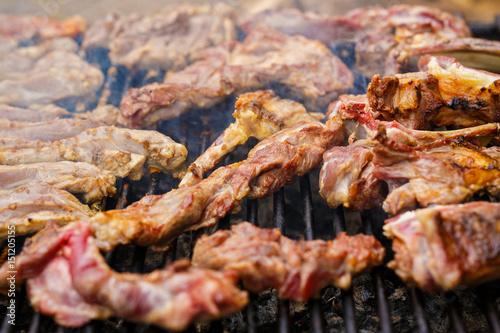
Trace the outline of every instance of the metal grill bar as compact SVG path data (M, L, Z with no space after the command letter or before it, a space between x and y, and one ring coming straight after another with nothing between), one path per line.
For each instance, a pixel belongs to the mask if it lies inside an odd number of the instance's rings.
M408 291L410 296L411 302L417 323L417 328L419 333L426 333L430 332L430 330L427 321L426 316L421 298L421 292L415 288L409 288Z
M313 225L314 221L313 208L312 195L310 185L309 175L305 175L299 179L303 212L303 216L305 224L305 232L304 232L306 240L314 240L314 234ZM311 319L312 332L325 332L324 323L324 318L321 307L320 301L313 299L308 302Z
M375 289L377 304L378 312L380 319L380 332L385 333L391 333L393 332L391 316L390 309L385 291L384 282L383 282L381 269L377 267L372 272L372 277L375 285ZM373 230L373 221L372 217L375 212L372 211L365 214L361 214L363 225L363 230L366 235L374 235Z
M284 190L283 188L274 194L273 199L273 221L274 227L280 230L283 235L285 235L285 203ZM291 332L290 308L290 304L288 300L279 300L278 305L278 315L279 321L278 325L280 333L286 333Z
M466 331L462 318L460 314L458 300L457 296L453 293L450 292L445 294L445 298L447 299L454 300L449 304L448 309L449 314L450 318L450 321L453 327L453 332L460 333L465 333Z
M256 307L254 303L256 300L255 295L250 294L249 302L246 308L247 320L247 332L252 333L257 333L257 322ZM258 225L258 204L257 200L253 199L247 199L247 221L255 225Z
M488 322L490 326L491 331L494 333L500 333L500 323L498 315L498 311L493 299L492 300L490 289L489 291L488 285L484 285L478 288L478 293Z

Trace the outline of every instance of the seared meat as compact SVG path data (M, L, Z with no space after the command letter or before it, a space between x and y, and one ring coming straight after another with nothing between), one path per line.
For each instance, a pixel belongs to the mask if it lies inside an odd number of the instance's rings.
M500 75L477 70L462 66L452 58L440 57L427 57L422 59L420 64L424 72L401 74L382 78L375 76L369 86L368 93L371 108L379 112L382 118L386 120L396 120L409 128L428 129L430 125L468 127L487 123L500 121Z
M5 165L26 164L41 162L76 161L94 164L101 168L111 171L116 177L128 177L133 180L139 180L143 174L143 167L146 162L150 168L155 168L163 172L168 172L176 176L183 172L187 152L186 148L164 135L155 131L142 131L103 126L87 130L74 137L48 143L6 138L0 140L0 163Z
M468 143L460 144L445 142L437 142L428 146L417 149L389 140L382 131L378 143L373 150L374 156L373 160L375 176L379 179L388 181L395 180L408 182L391 191L384 202L383 207L388 213L396 214L404 210L428 206L432 204L448 204L464 202L477 192L485 192L493 196L500 196L500 172L499 147L495 146L488 148L479 147Z
M15 122L5 119L0 119L0 137L7 138L21 139L35 141L39 140L41 141L48 142L60 140L75 136L83 132L88 129L99 127L104 125L103 123L96 121L71 118L66 119L58 119L42 122Z
M65 190L80 197L84 202L89 203L102 199L103 197L115 195L116 191L115 184L115 178L111 172L101 169L93 165L81 162L77 163L61 161L63 162L49 162L8 166L0 166L0 188L3 190L12 190L22 186L28 188L35 184L47 184L58 189Z
M253 137L260 141L281 130L292 126L302 121L315 121L314 117L306 111L302 104L293 101L276 97L273 91L258 91L241 95L236 102L233 116L236 120L221 134L211 146L190 165L186 174L182 180L179 186L188 185L192 185L202 180L205 173L211 169L238 146L245 143L249 137Z
M351 134L350 143L356 139L375 138L378 132L379 127L383 125L385 128L387 136L396 142L414 146L445 140L449 140L455 142L470 141L486 146L492 139L500 134L500 123L488 123L483 125L454 130L434 131L417 130L406 127L399 122L376 119L380 114L380 112L373 110L370 106L366 95L341 95L339 100L330 104L329 109L328 117L338 116L344 120L344 124ZM408 113L409 118L415 117L415 114ZM405 117L401 111L398 115Z
M235 42L221 47L206 49L201 55L199 60L181 71L168 75L163 84L155 83L139 88L130 89L122 100L121 107L121 123L129 127L138 127L151 126L160 120L173 118L193 107L206 108L213 106L231 94L265 87L274 82L283 85L312 109L325 105L336 98L338 94L351 88L353 84L353 76L349 69L321 43L306 39L301 36L285 36L270 28L261 26L256 28L240 43Z
M415 71L418 67L418 61L421 56L429 54L432 55L445 55L455 58L463 64L478 69L494 71L498 73L500 68L497 64L500 56L500 42L498 41L467 37L447 39L432 33L419 34L403 43L400 43L396 48L392 49L386 61L386 67L385 74L389 75L406 71Z
M135 14L123 17L116 14L108 14L95 22L86 34L83 43L83 48L87 50L98 47L109 49L109 56L112 63L122 65L132 70L151 69L168 70L181 68L198 58L200 52L206 48L219 45L226 41L233 41L236 37L236 30L234 24L236 14L232 8L221 3L214 6L194 7L188 4L179 5L173 8L166 8L154 14L146 16Z
M34 15L11 15L0 13L0 36L7 39L14 40L16 44L31 40L42 40L60 37L70 37L74 38L82 35L86 30L86 21L80 16L73 16L63 20L52 19L46 16L42 17Z
M0 190L0 239L8 238L7 237L10 224L15 226L16 236L24 235L35 232L43 228L48 220L53 220L60 224L64 224L70 222L83 218L87 218L94 214L87 205L82 204L79 200L68 192L45 184L34 184L10 190Z
M404 5L396 5L386 9L379 7L374 7L355 9L341 16L333 17L311 13L305 13L292 9L284 9L265 11L250 18L241 25L244 31L250 32L252 28L260 24L264 24L277 30L284 34L295 35L299 34L311 39L316 39L328 45L339 43L351 42L355 43L356 69L368 77L378 74L382 74L387 70L399 69L399 62L404 62L406 57L398 57L398 53L409 48L412 43L416 44L421 40L426 40L430 38L445 45L446 41L452 41L462 37L470 37L471 33L465 21L450 14L437 9L422 6Z
M30 74L31 70L36 66L37 61L44 56L53 51L65 51L75 53L78 51L79 47L75 41L69 38L57 38L44 41L36 45L26 47L22 47L0 53L0 80L11 79L19 80Z
M384 228L386 236L393 239L394 260L387 265L396 271L400 278L408 283L430 291L449 290L478 285L487 281L495 280L500 277L500 239L498 231L500 220L500 204L487 202L472 202L464 204L432 207L404 213L386 221Z
M187 260L178 261L161 270L157 270L148 274L117 273L108 266L93 241L86 223L74 223L58 230L53 224L49 226L24 247L22 253L16 257L16 283L21 283L28 278L28 294L33 305L43 313L55 315L55 319L59 324L67 326L80 326L95 318L120 317L128 320L152 324L166 329L185 330L192 321L215 319L238 311L244 307L248 300L248 294L236 288L236 274L232 272L221 273L200 268L191 267ZM54 282L47 278L51 275L56 275L55 280L61 280L61 285L54 290ZM0 270L2 279L9 269L7 263ZM42 296L48 289L52 295ZM33 258L40 258L36 262Z
M103 73L98 69L92 66L77 55L72 52L59 50L50 52L38 59L33 68L29 71L24 72L20 75L16 73L15 77L0 81L0 104L8 104L25 107L34 104L48 104L63 100L71 100L75 102L83 102L91 100L95 97L95 92L102 86L104 79Z
M353 211L359 211L373 208L382 204L388 193L388 187L385 181L380 180L374 175L373 156L372 150L376 142L368 140L359 140L345 147L333 147L323 155L323 163L319 178L320 194L330 207L335 208L342 204L346 207Z
M4 104L0 104L0 119L7 119L12 121L21 122L40 122L53 120L58 118L62 116L67 116L72 114L65 109L52 104L44 105L39 105L35 104L30 106L26 108L21 108L8 105Z
M232 227L231 231L221 230L210 236L202 236L195 245L193 256L193 262L195 266L219 270L237 271L242 280L245 287L253 292L258 292L271 287L276 288L280 297L300 302L304 302L317 294L324 285L331 284L340 288L349 289L353 276L369 270L373 267L382 264L385 252L385 248L372 236L361 235L349 236L341 232L336 239L326 242L321 240L305 241L294 241L281 235L278 230L266 229L261 229L247 222L243 222Z
M194 185L181 187L162 195L146 197L122 210L113 210L100 213L91 219L91 225L99 247L108 250L119 244L135 243L160 249L168 246L169 242L187 230L192 230L212 225L229 212L237 212L240 208L240 202L244 197L259 198L270 195L295 178L302 176L318 166L321 162L323 154L328 147L344 142L342 122L336 118L324 124L317 122L303 122L279 132L262 141L251 150L246 160L215 170L209 177Z
M459 203L469 198L475 193L484 191L498 197L500 182L495 178L499 176L500 156L498 147L486 148L474 145L469 141L476 142L477 137L497 135L500 131L500 124L489 124L464 130L438 132L409 130L399 125L386 132L381 130L376 137L380 142L369 140L358 140L346 147L333 147L324 154L319 182L321 195L332 208L342 204L352 210L358 211L375 207L383 203L384 210L393 214L403 210L434 204ZM382 122L390 125L398 124L393 122Z

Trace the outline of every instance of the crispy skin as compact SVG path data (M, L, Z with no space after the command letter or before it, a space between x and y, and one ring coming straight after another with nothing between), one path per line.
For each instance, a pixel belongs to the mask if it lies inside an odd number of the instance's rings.
M180 69L197 59L201 51L209 47L217 46L224 42L235 40L236 36L235 20L236 14L232 8L222 3L212 6L195 7L185 3L174 7L170 6L150 15L140 15L136 13L126 16L111 13L97 20L85 35L82 45L85 51L98 47L108 49L112 63L122 65L131 70L148 70L152 68L160 70Z
M447 290L475 286L485 282L498 279L500 275L500 240L498 231L500 227L500 204L487 202L471 202L464 204L432 207L404 213L386 221L384 228L386 236L393 239L394 260L387 264L407 283L430 291Z
M317 295L320 290L324 285L331 284L339 288L348 289L351 284L352 277L363 272L369 271L372 267L382 264L386 249L372 236L360 235L348 236L344 233L339 234L336 239L326 242L321 240L305 241L294 241L281 235L277 229L260 229L246 221L232 227L231 231L221 230L210 236L202 236L195 245L193 256L193 264L197 266L219 270L237 271L245 287L254 293L272 287L277 289L280 297L300 302L304 302Z
M146 197L122 210L113 210L99 213L91 219L91 225L99 247L103 249L109 250L120 244L134 243L146 246L154 245L156 249L168 248L168 243L185 231L213 225L228 213L240 210L240 202L244 197L259 198L270 195L297 177L303 176L321 163L323 153L329 147L344 141L342 122L336 118L325 124L317 122L303 122L275 134L262 141L251 150L246 160L216 170L207 178L192 186L185 186L162 195Z
M192 267L187 260L177 261L166 268L146 274L118 273L112 270L106 263L91 237L88 224L80 222L61 228L50 225L29 242L15 259L17 272L16 281L18 285L28 278L28 293L34 306L43 313L54 315L59 324L67 326L80 326L93 319L115 316L138 322L153 324L166 329L183 330L193 321L215 319L238 311L245 306L248 300L247 293L236 288L236 276L234 272L219 273L205 269ZM0 268L0 276L5 278L9 271L7 263ZM47 278L53 274L57 275L54 279L60 281L60 287L54 290L54 282ZM41 297L46 290L52 294ZM7 287L3 278L3 288Z
M187 151L184 146L175 142L167 136L155 131L144 131L119 128L112 126L103 126L89 129L73 137L48 143L7 138L0 140L0 164L8 165L37 163L38 162L77 161L94 164L101 168L111 171L116 177L128 177L133 180L137 180L141 178L144 172L143 167L145 163L151 168L155 168L163 172L167 172L177 176L183 172Z
M500 75L480 71L463 66L451 58L441 57L427 57L419 63L426 72L421 72L402 74L382 78L375 76L369 86L367 95L372 109L380 113L381 118L387 120L395 120L410 128L419 129L428 129L430 125L468 127L500 121L500 98Z
M426 207L432 204L450 204L463 202L471 197L475 192L485 192L493 196L498 196L500 192L500 160L498 160L498 147L485 148L467 143L460 144L447 142L439 142L416 149L409 146L392 141L381 131L378 137L379 142L373 149L374 174L378 179L388 181L398 180L408 182L391 191L384 202L383 207L388 213L396 214L402 211L419 207Z
M74 38L82 35L86 30L87 24L83 17L76 15L63 20L52 19L46 16L41 17L34 15L11 15L0 13L0 35L16 41L17 43L30 40L41 40L60 37L70 37Z
M0 81L0 89L3 93L0 97L0 104L7 104L24 107L27 107L32 104L49 104L64 100L76 103L93 101L95 98L95 93L102 85L104 81L104 76L101 71L88 63L79 56L69 51L59 50L55 50L40 57L29 71L23 72L22 75L18 73L13 77Z
M441 45L441 48L451 49L451 45L447 47L447 42L451 44L456 40L463 37L470 37L471 33L465 21L441 10L424 6L402 5L397 5L386 8L378 7L359 8L340 16L331 17L324 15L312 13L304 13L294 9L281 9L265 11L252 16L242 23L243 30L248 33L251 29L260 24L264 24L275 29L284 34L293 35L299 34L311 39L316 39L328 45L350 42L355 44L356 64L356 69L368 77L378 74L388 73L395 74L400 68L400 63L404 63L408 59L404 55L404 51L410 52L419 48L419 41L433 40L434 47L430 46L427 50L431 51Z
M44 227L48 220L52 220L62 225L83 218L87 218L94 214L87 205L82 204L78 199L68 192L45 184L30 184L32 185L17 188L10 190L0 190L0 239L4 239L8 237L9 226L13 225L17 236L24 235L38 231Z
M312 109L323 106L336 98L338 94L351 88L353 84L353 76L349 69L321 43L298 36L287 36L265 26L254 28L242 43L237 42L229 43L219 47L204 50L199 60L181 71L168 75L164 83L155 83L129 90L122 100L120 122L127 127L140 127L151 126L160 120L173 118L193 107L206 108L213 106L231 94L263 88L272 83L278 83L290 90L291 94L302 100Z
M283 129L290 127L302 121L315 121L314 117L308 113L301 104L291 100L275 97L274 91L259 91L241 95L236 102L233 117L237 120L229 126L204 153L197 158L189 167L179 186L188 185L192 185L202 180L205 173L211 169L238 146L243 144L247 141L249 137L253 137L261 141Z
M59 162L50 162L27 164L22 164L11 166L0 166L0 188L3 190L9 190L24 186L30 186L36 184L48 184L58 189L65 190L80 197L86 203L90 203L101 199L107 196L114 196L116 193L115 183L116 179L111 172L99 168L91 164L80 162L74 163L72 162L63 161Z

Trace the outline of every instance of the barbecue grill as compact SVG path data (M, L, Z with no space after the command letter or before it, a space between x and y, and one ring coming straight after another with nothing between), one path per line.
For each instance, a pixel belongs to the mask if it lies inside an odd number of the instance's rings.
M320 299L301 304L279 300L274 290L252 295L246 309L228 318L210 323L191 325L188 332L299 332L310 331L319 332L356 331L407 332L413 331L424 332L500 332L500 318L498 314L500 299L500 283L490 283L474 289L433 295L414 288L407 288L391 270L380 266L371 273L356 278L351 289L345 292L334 288L327 288L322 291ZM316 238L331 239L340 232L374 234L388 249L387 261L391 259L390 243L381 233L381 227L387 215L380 209L374 209L360 213L347 212L341 207L332 211L318 196L317 171L303 177L297 182L282 189L271 198L255 200L245 199L242 212L223 218L215 227L187 233L181 236L166 253L157 253L141 246L122 246L106 254L106 261L116 270L140 273L163 267L167 263L179 258L190 257L195 240L203 233L211 234L218 229L228 229L230 225L245 220L262 227L275 227L291 238L303 238L309 240ZM231 97L227 101L202 114L190 112L172 120L161 122L157 129L187 146L189 152L201 154L225 127L230 122L234 101ZM16 293L16 326L8 325L8 317L4 316L1 333L18 331L35 332L71 332L75 331L94 332L154 332L162 330L152 326L129 323L120 318L104 321L94 321L78 331L57 326L52 319L35 312L30 308L25 291ZM87 54L89 62L98 62L106 75L106 83L100 95L110 104L118 106L124 93L131 87L138 87L150 82L161 81L165 73L159 72L154 75L145 72L129 73L125 67L112 66L104 49L95 49ZM176 182L172 177L152 171L140 181L118 180L119 193L107 202L106 209L123 208L145 195L165 193L176 186ZM500 16L495 22L488 24L472 24L471 28L477 37L500 39ZM255 142L250 142L224 160L226 164L242 158ZM348 64L353 64L353 53L347 48L334 50ZM365 90L367 82L359 79L354 89ZM20 252L24 238L18 237L16 252ZM2 296L2 304L6 304L6 297ZM196 157L191 155L188 164Z

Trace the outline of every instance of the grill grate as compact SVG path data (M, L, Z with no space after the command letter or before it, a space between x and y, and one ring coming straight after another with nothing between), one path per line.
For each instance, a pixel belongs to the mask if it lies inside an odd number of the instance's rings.
M343 312L341 325L346 332L357 332L359 327L363 330L391 333L396 330L393 316L395 303L387 293L388 284L403 285L387 268L381 267L376 269L370 274L373 284L371 292L375 295L378 328L362 326L356 315L357 303L357 293L352 289L346 292L335 290L340 296L336 299ZM190 232L173 243L168 251L160 255L149 253L147 248L138 246L120 247L106 254L106 261L113 268L123 270L122 261L128 263L126 270L138 273L161 267L177 258L191 256L193 243L202 233ZM121 66L111 66L106 52L102 50L95 50L87 54L90 62L99 63L103 72L107 73L105 84L99 103L106 103L118 106L124 93L128 88L162 80L164 73L159 71L154 74L141 72L134 75ZM330 331L325 313L334 305L322 300L312 300L307 304L308 314L298 319L295 304L285 300L278 300L276 304L277 318L272 329L264 329L268 331L290 332L307 330L318 332ZM180 131L174 135L166 133L187 146L197 146L199 155L212 143L213 135L209 118L190 115L188 120L178 120ZM259 318L259 296L251 295L249 304L243 314L235 315L232 319L216 321L207 326L193 325L186 332L218 332L227 331L227 321L235 322L239 325L237 331L259 332L263 331ZM412 327L405 327L408 331L429 332L433 331L428 309L426 310L427 301L434 296L426 295L416 288L403 289L406 305L412 309L413 323ZM64 332L69 330L54 325L53 320L29 309L24 288L16 296L16 312L31 319L24 330L30 333L50 331ZM306 175L299 180L303 230L302 237L308 240L315 239L314 199L312 194L310 176ZM480 287L475 292L478 296L483 313L491 331L500 333L500 320L498 316L498 285L490 283ZM82 332L162 332L157 328L142 324L124 323L120 319L109 322L94 321L82 328ZM272 226L281 230L283 234L292 237L292 228L287 218L285 195L288 191L289 187L274 193L272 205ZM463 311L460 301L460 295L456 293L448 293L444 295L447 306L445 313L450 322L449 329L455 332L467 332L467 326L462 315ZM387 241L381 236L379 230L385 216L375 209L358 215L362 225L361 230L367 234L373 234L387 246ZM122 179L114 208L122 209L138 198L136 190L141 188L141 184ZM145 195L163 193L175 187L176 181L151 170ZM333 230L324 236L330 239L340 232L347 230L346 225L347 213L341 208L331 210L331 221L321 215L319 223L331 223ZM246 219L259 226L259 214L265 207L257 200L247 200L246 209ZM470 26L476 35L498 34L500 24ZM199 139L189 135L189 128L193 123L199 125L203 130ZM230 229L231 217L228 215L217 223L216 229ZM1 333L15 332L16 327L7 323L9 317L5 316L1 328ZM21 245L24 239L20 238L17 243ZM203 230L207 233L215 230ZM225 165L230 161L227 157Z

